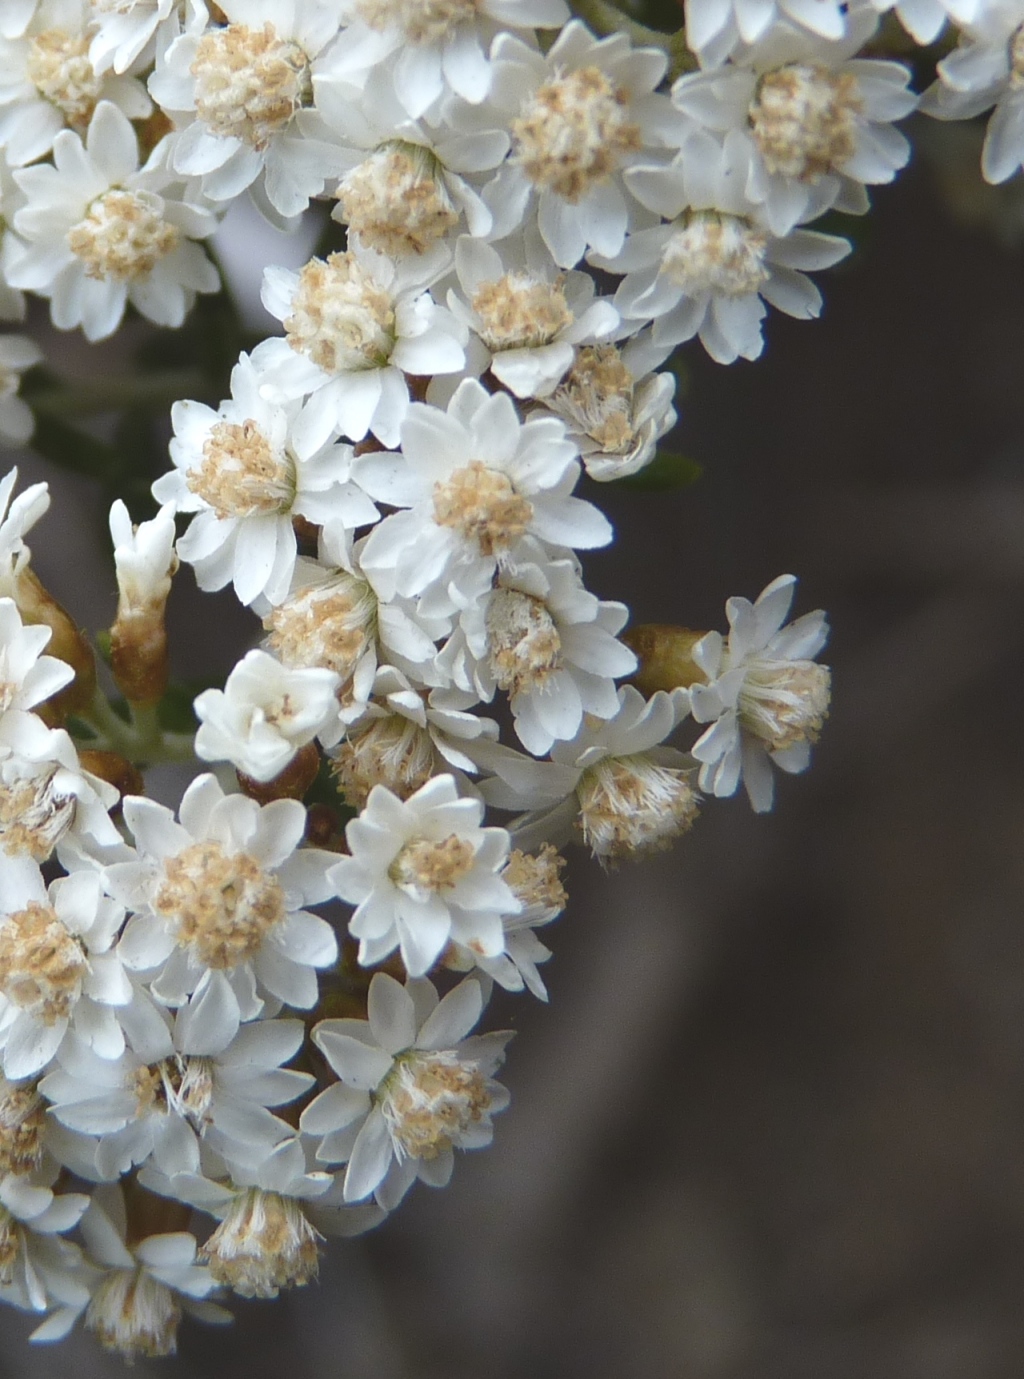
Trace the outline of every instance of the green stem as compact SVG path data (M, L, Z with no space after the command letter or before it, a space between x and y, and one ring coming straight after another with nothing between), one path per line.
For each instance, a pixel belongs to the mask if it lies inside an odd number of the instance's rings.
M96 378L63 386L42 388L37 392L28 392L26 398L37 415L51 417L78 417L128 409L156 410L188 397L203 397L209 394L209 383L197 369L163 370L138 376Z
M601 37L618 32L625 33L635 44L660 48L669 56L669 80L689 71L695 70L699 64L687 45L684 27L671 34L649 27L631 18L607 0L571 0L571 6L576 15L581 18Z
M194 737L190 734L164 732L160 726L156 706L131 706L132 721L127 722L115 712L103 692L97 688L90 708L80 716L96 731L96 739L88 739L88 747L116 752L138 766L147 766L159 763L185 762L195 760Z

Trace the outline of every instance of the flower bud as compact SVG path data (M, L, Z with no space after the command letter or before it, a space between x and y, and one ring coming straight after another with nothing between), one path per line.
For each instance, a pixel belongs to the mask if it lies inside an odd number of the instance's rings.
M622 639L637 656L640 664L632 680L647 697L659 690L669 691L679 687L687 688L692 684L706 682L706 677L691 655L693 648L706 633L671 625L657 624L644 624L622 633Z
M153 705L164 696L168 677L168 657L165 618L166 601L179 563L174 550L175 531L172 505L165 506L153 520L133 527L124 503L119 499L111 508L110 525L119 590L117 617L111 629L111 663L115 679L130 704Z

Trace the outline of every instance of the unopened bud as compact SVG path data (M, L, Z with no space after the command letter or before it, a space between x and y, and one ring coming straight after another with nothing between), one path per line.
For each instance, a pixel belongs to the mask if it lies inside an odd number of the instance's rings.
M706 676L692 658L693 647L707 634L676 626L660 624L644 624L622 633L622 639L638 657L639 667L631 679L647 697L659 690L668 691L679 687L686 688L695 683L706 683Z
M236 773L242 793L263 805L278 799L302 799L315 781L320 768L321 756L316 744L311 742L300 748L284 771L270 781L260 782L237 769Z
M47 647L47 654L56 657L71 666L75 673L75 679L36 711L53 727L63 721L67 716L83 709L91 703L96 688L96 665L92 648L69 614L47 591L28 564L19 571L14 585L13 596L25 624L50 626L52 635Z
M105 781L117 789L122 798L126 795L140 795L144 793L144 780L142 774L135 765L118 753L93 749L79 749L79 760L83 769Z
M165 612L172 577L179 565L174 549L175 533L173 513L169 504L152 520L133 527L125 504L119 500L111 508L110 525L119 590L117 616L110 632L112 669L118 687L132 705L154 705L165 695L168 678L168 658Z

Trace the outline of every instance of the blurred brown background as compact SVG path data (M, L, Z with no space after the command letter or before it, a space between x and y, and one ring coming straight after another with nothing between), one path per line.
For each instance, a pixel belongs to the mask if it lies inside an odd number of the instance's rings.
M853 266L821 277L826 316L816 325L771 317L764 359L722 370L692 347L678 446L707 466L704 481L681 495L597 494L619 527L615 550L587 561L593 588L630 602L635 618L720 627L725 596L755 593L784 569L802 577L797 612L824 605L833 619L834 710L810 775L782 782L775 814L758 819L741 800L709 803L697 829L671 856L608 874L574 858L569 913L549 931L551 1007L498 996L491 1023L519 1029L506 1072L514 1099L489 1152L463 1157L447 1192L419 1188L374 1236L332 1245L318 1285L275 1303L240 1304L232 1332L186 1327L169 1375L354 1379L1014 1379L1024 1372L1024 704L1024 251L950 219L923 167L880 193ZM35 541L38 567L86 624L103 625L114 593L99 543L102 515L90 485L59 475L50 519ZM175 627L195 659L178 671L225 671L252 628L228 599L197 599L186 573L175 596ZM60 1349L26 1348L29 1319L1 1312L0 1376L116 1375L123 1367L80 1335ZM68 369L95 367L76 339L55 342Z

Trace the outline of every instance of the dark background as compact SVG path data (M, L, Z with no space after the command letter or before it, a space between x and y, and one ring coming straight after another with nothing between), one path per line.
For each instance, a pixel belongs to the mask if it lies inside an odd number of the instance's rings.
M678 445L707 469L697 488L664 496L598 491L619 532L613 551L587 559L590 586L630 603L634 618L721 627L726 596L755 593L783 570L800 575L797 612L824 605L833 621L834 708L810 774L781 782L775 814L755 818L743 800L709 802L696 830L669 856L607 874L575 856L569 912L549 930L551 1007L498 995L489 1022L519 1029L505 1075L514 1097L490 1151L462 1157L448 1191L416 1188L398 1214L369 1238L331 1245L317 1285L274 1303L240 1304L232 1331L184 1326L174 1375L358 1379L1017 1379L1024 1369L1024 798L1021 791L1024 630L1024 252L951 214L926 167L916 166L876 201L852 265L820 276L827 308L818 324L771 316L764 359L721 369L691 347ZM19 459L54 484L54 508L33 542L41 574L89 627L109 622L115 588L101 548L101 499L89 483ZM229 597L198 597L186 571L172 602L179 674L225 674L254 628ZM80 1334L59 1349L25 1347L31 1320L0 1310L0 1375L117 1375L123 1366ZM72 373L97 367L79 338L48 336L52 362Z

